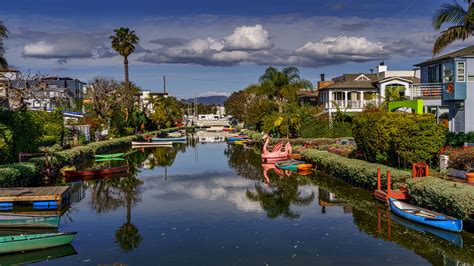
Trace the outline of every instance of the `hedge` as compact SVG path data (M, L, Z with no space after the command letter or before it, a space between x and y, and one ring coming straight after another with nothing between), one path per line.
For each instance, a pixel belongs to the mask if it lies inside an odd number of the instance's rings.
M148 132L142 135L135 135L114 139L95 142L83 146L79 146L66 150L54 153L53 165L58 169L68 164L74 164L79 163L93 156L94 154L103 152L128 146L133 141L143 139L143 135L152 135L167 132L174 131L181 128L171 128L158 131ZM35 178L39 177L39 173L45 164L45 160L43 157L31 158L27 163L21 163L4 165L0 165L0 187L11 187L28 186L34 184Z
M278 138L271 138L270 143L271 144L275 144L283 140L284 141L289 141L292 145L296 145L303 146L306 144L310 144L313 147L315 147L323 145L328 145L335 144L337 140L338 139L332 138L298 138L294 139ZM245 130L241 133L247 134L249 138L258 142L262 141L263 134L253 131L249 130ZM346 139L354 139L352 138L343 138Z
M314 163L317 169L332 175L349 183L356 186L371 190L375 189L377 185L377 169L381 168L383 186L386 186L386 175L388 169L391 173L392 187L397 188L408 179L411 178L411 173L393 168L378 164L368 162L356 159L347 158L334 154L328 152L311 149L301 151L302 158Z
M407 186L411 197L417 205L430 209L436 210L443 213L462 219L467 222L472 226L474 225L474 187L464 184L433 177L424 177L407 180Z
M4 165L0 165L0 187L28 186L33 184L35 180L33 178L38 177L39 173L39 168L33 163L27 162L25 163L21 163Z

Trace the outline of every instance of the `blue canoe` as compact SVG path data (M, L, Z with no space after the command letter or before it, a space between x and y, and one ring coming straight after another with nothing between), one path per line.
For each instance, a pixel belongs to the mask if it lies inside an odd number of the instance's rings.
M168 138L152 138L152 141L157 142L161 141L170 142L184 142L186 141L186 137L170 137Z
M443 214L419 207L402 202L393 198L390 198L389 201L391 211L397 215L408 220L416 222L422 224L445 230L449 231L458 232L462 231L463 221Z
M247 137L231 137L227 139L229 140L227 141L232 142L239 141L247 139Z

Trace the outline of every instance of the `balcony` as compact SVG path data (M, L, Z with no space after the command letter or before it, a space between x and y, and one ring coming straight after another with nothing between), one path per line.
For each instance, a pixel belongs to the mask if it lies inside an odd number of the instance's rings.
M374 100L362 100L364 101L358 100L347 100L349 101L341 100L333 100L333 101L329 103L325 103L325 108L328 109L335 109L339 108L342 111L346 110L358 111L362 111L365 107L370 106L378 106L378 102L375 98Z
M441 99L442 95L442 91L443 87L441 83L424 83L422 84L413 84L411 88L411 94L410 98L413 99Z

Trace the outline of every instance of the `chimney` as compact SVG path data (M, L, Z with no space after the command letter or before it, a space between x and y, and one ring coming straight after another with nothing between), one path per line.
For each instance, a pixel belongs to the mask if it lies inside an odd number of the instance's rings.
M326 74L322 73L320 75L320 81L323 81L324 83L325 79L325 75Z
M377 73L380 73L385 72L389 69L388 68L384 63L384 61L382 61L377 67Z

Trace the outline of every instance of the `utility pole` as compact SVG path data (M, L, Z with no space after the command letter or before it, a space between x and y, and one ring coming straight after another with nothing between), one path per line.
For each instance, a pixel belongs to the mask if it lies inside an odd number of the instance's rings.
M163 74L163 92L166 93L166 78Z

